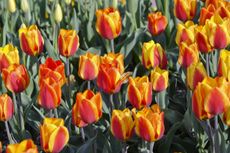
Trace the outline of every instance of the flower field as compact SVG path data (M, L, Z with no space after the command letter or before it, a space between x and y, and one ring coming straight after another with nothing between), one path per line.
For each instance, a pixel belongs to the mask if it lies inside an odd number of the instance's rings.
M135 153L230 153L230 30L230 2L226 0L0 0L0 7L0 148L0 152L13 153Z

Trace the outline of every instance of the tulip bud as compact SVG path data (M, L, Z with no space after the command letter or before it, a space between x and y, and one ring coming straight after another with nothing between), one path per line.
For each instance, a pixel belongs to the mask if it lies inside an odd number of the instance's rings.
M57 23L61 22L63 17L62 10L60 4L58 4L60 3L56 4L54 14L54 18Z
M148 28L151 34L153 35L157 35L161 33L166 29L168 22L167 18L165 17L167 16L163 16L161 12L157 12L155 13L149 13L148 16Z
M151 71L151 80L152 86L154 91L159 92L163 91L164 90L168 87L168 72L167 70L163 70L158 67L155 68L155 69Z
M230 51L226 50L221 50L220 57L219 56L218 71L218 75L220 76L224 76L229 82L230 80Z
M111 131L114 137L115 137L120 140L125 141L129 139L132 135L134 126L134 122L132 118L132 114L130 110L127 108L122 111L118 110L113 110L111 120Z
M190 20L193 19L196 13L197 1L198 0L174 0L174 13L176 17L182 21Z
M65 2L68 6L70 4L72 0L65 0Z
M9 12L14 13L16 10L16 4L15 0L7 0L7 8Z
M12 118L12 117L14 113L14 107L11 97L10 98L7 94L4 94L0 95L0 120L3 121L7 121Z
M151 104L152 100L152 86L150 81L149 83L149 80L147 76L142 76L144 77L137 77L135 78L129 77L129 83L127 91L128 93L128 98L133 107L140 109L144 107L145 106L149 106Z
M200 16L199 21L200 25L205 25L206 20L210 19L214 14L216 10L214 6L215 5L210 4L207 8L203 7L200 12Z
M64 125L64 121L63 119L55 118L45 118L42 125L40 126L41 144L42 147L45 152L49 152L58 153L63 149L68 142L69 140L69 134L68 130Z
M74 105L72 109L72 118L73 124L74 124L79 127L83 127L88 125L89 124L96 122L101 118L102 114L102 98L100 93L94 94L91 90L87 90L82 93L77 93L76 99L76 103Z
M22 9L24 13L26 13L30 10L30 6L29 5L28 0L21 0L21 9Z
M17 144L12 144L8 145L6 149L6 153L28 153L26 152L31 153L38 153L38 151L37 147L31 139L26 139L28 140L23 140L23 141Z

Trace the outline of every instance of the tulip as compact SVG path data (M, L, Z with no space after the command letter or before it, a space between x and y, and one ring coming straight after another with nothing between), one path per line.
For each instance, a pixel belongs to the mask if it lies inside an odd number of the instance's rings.
M42 80L43 79L51 77L51 78L55 79L55 81L59 83L61 87L63 86L66 80L65 78L65 74L64 63L61 62L61 60L57 60L55 61L51 58L47 58L44 64L41 64L39 67L39 86L41 86Z
M134 126L134 120L133 120L131 111L127 108L122 111L120 110L113 110L111 120L111 131L114 137L115 137L120 140L125 141L129 139L132 135Z
M221 4L218 8L217 11L217 15L218 13L221 17L222 18L229 18L230 16L230 3L228 2L226 2L226 5L224 2L222 3Z
M58 37L58 44L59 52L62 56L69 57L74 55L78 49L79 47L79 38L75 30L69 30L61 29Z
M216 10L214 5L210 4L207 8L203 7L200 12L200 16L199 21L200 25L204 25L207 19L210 19L214 14Z
M226 89L227 81L222 77L210 78L212 77L205 77L202 82L199 82L194 91L192 99L192 108L195 115L198 119L202 120L209 119L213 117L226 111L226 109L230 106L230 102L228 97L226 93Z
M184 21L188 20L193 19L196 13L197 1L195 0L174 0L174 13L176 17L182 21Z
M192 45L187 45L186 43L182 42L179 47L179 52L178 63L184 67L186 68L190 66L191 64L196 63L199 61L199 55L198 48L196 43L190 44Z
M110 39L110 40L115 38L119 36L121 32L122 28L122 23L119 11L117 9L113 8L106 8L102 10L97 10L96 13L97 20L96 21L96 30L102 37L106 39Z
M156 104L155 104L150 107L152 108L148 108L146 107L144 108L140 111L136 113L135 114L135 110L132 110L134 115L135 123L135 130L137 135L143 139L150 142L156 141L162 137L164 133L165 128L164 125L164 112L161 112L159 106Z
M98 74L99 70L99 66L100 60L98 55L90 53L91 52L87 52L86 55L82 55L80 56L79 65L78 74L82 79L87 80L92 80L96 78Z
M6 153L38 153L38 151L37 147L32 140L33 139L26 139L28 140L23 140L23 141L17 144L12 144L8 145L6 149Z
M167 66L167 59L164 50L159 43L155 43L152 39L151 41L147 42L144 43L142 49L142 62L145 67L146 68L148 69L153 68L159 66L161 68L165 69Z
M28 86L30 82L29 75L24 65L20 65L15 64L11 65L6 69L4 68L2 71L2 78L7 89L11 91L11 92L18 93L24 91Z
M147 76L142 76L144 77L137 77L135 78L129 77L129 83L127 91L128 93L128 98L133 107L140 109L144 107L145 106L149 106L151 104L152 100L152 86L150 81L149 83L149 80Z
M163 70L158 67L155 68L155 69L151 71L151 80L152 86L154 91L159 92L160 92L166 89L168 85L168 72L167 70Z
M2 146L2 142L0 140L0 153L2 153L2 149L3 151Z
M24 13L26 13L30 10L30 6L29 5L28 0L21 0L21 9L22 9Z
M148 28L151 34L153 35L157 35L164 31L166 29L168 22L167 18L165 17L167 16L163 16L161 12L157 12L155 13L149 13L148 16Z
M16 10L16 4L15 0L7 0L7 8L10 13L14 13Z
M61 102L61 89L60 85L55 79L51 78L47 78L43 80L42 81L38 97L38 104L42 106L44 108L49 109L53 109L59 106Z
M177 29L176 40L177 45L180 45L180 43L184 42L188 44L190 44L194 43L195 39L195 34L194 36L196 25L192 21L188 21L184 23L180 23L177 25Z
M69 134L68 130L64 125L64 121L63 119L55 118L45 118L42 125L40 126L41 144L42 147L45 152L49 152L58 153L63 149L68 142L69 140Z
M223 76L228 79L229 82L230 80L230 51L226 50L221 50L219 61L218 66L218 74L219 76Z
M57 3L55 7L54 14L54 18L57 23L60 23L62 20L63 16L61 7L59 3Z
M11 44L8 44L3 47L1 48L0 46L0 72L2 72L2 69L7 68L11 65L14 64L19 64L19 58L18 49Z
M23 51L27 54L32 56L36 56L42 52L43 50L44 41L40 32L36 25L32 25L29 27L25 27L23 24L19 30L19 34L20 44L22 51Z
M11 97L10 98L7 94L4 94L0 95L0 120L3 121L7 121L12 118L12 117L14 113L14 107Z
M205 7L208 7L209 5L213 5L216 9L219 8L220 4L225 2L223 1L225 0L206 0L205 3Z
M72 0L65 0L65 2L67 5L71 5L70 4Z
M82 93L77 93L76 98L76 102L73 107L72 110L72 118L73 124L79 127L83 127L87 126L87 125L98 121L102 116L102 98L100 93L98 93L94 94L91 90L87 90Z

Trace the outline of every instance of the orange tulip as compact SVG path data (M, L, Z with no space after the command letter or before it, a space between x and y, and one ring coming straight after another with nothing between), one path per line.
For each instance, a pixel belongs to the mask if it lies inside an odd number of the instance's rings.
M8 145L6 149L6 153L38 153L38 151L37 147L31 139L26 139L28 140L23 140L23 141L17 144L12 144Z
M230 51L226 50L221 50L219 61L218 66L218 74L219 76L223 76L228 79L229 82L230 80Z
M204 25L207 19L210 19L214 14L216 10L214 5L210 4L207 8L203 7L200 12L200 16L199 21L200 25Z
M197 62L199 63L195 63L191 65L187 68L187 81L186 79L188 87L192 90L194 90L198 83L203 81L203 80L207 75L205 68L202 63L203 62Z
M108 39L113 39L119 36L121 32L122 28L122 23L120 14L118 10L114 8L106 8L103 10L97 10L96 13L97 20L96 21L96 30L103 38Z
M164 69L167 67L167 59L164 50L159 43L155 43L152 39L151 41L147 42L144 43L142 49L142 62L145 67L145 68L149 69L158 66Z
M11 44L8 44L3 47L0 47L0 71L1 73L3 68L8 68L10 65L15 64L19 64L19 58L18 49Z
M10 98L7 94L4 94L0 95L0 120L3 121L7 121L12 118L12 117L14 113L14 107L11 97Z
M58 43L59 53L63 56L68 57L73 56L78 49L79 47L79 38L75 30L69 30L61 29L58 37Z
M55 118L45 118L42 125L40 126L41 144L42 147L45 152L59 153L65 146L68 143L69 139L69 134L68 130L64 125L64 121L63 119Z
M177 29L176 40L177 45L180 45L180 43L184 42L188 44L192 44L195 40L195 34L194 36L196 25L192 21L188 21L184 23L180 23L177 25Z
M44 41L40 32L36 25L31 25L30 27L26 27L24 24L19 30L19 34L20 44L22 51L23 51L27 54L32 56L36 56L42 52L43 50Z
M226 91L226 89L227 81L222 77L210 78L212 77L207 77L201 82L199 82L194 91L192 99L192 108L194 113L197 118L201 120L208 119L212 118L214 116L222 113L230 106L230 102L228 97L225 91Z
M152 86L150 81L149 83L149 80L147 76L142 76L144 77L137 77L135 78L129 77L129 83L127 91L128 93L128 98L133 107L140 109L145 106L149 106L151 104L152 100Z
M155 68L155 69L151 71L151 80L152 86L154 91L159 92L163 91L164 90L168 87L168 72L167 70L163 70L158 67Z
M148 28L151 34L153 35L157 35L164 31L166 29L168 22L167 18L165 17L167 16L163 16L161 12L157 12L155 13L149 13L148 16Z
M52 78L46 78L44 79L43 79L41 84L39 93L38 98L38 104L42 106L44 108L49 109L53 109L59 106L61 102L61 93L62 93L60 84L54 79Z
M39 86L41 86L42 80L46 78L50 77L54 79L55 79L55 81L59 83L61 87L63 86L66 80L65 75L64 63L61 62L61 60L54 61L52 58L47 58L44 64L40 64L39 69Z
M192 45L187 45L186 43L182 42L179 47L179 52L178 63L184 67L186 68L190 66L191 64L196 63L199 61L199 55L198 48L196 43L190 44Z
M98 55L90 53L91 52L87 52L86 55L82 55L80 56L79 65L78 74L82 79L87 80L92 80L96 78L98 74L99 70L99 66L100 60Z
M91 90L87 90L82 93L77 93L76 99L76 103L74 105L72 109L72 118L73 124L74 124L79 127L84 127L88 125L89 124L96 122L101 118L102 114L102 98L100 93L94 94Z
M197 1L195 0L174 0L174 13L176 17L182 21L184 21L188 20L193 19L196 13Z
M28 86L30 82L29 75L24 65L20 65L14 64L10 66L7 69L3 69L2 72L2 78L7 89L11 91L11 92L18 93L24 91Z
M122 111L120 110L113 110L111 120L111 131L114 137L115 137L120 140L125 141L129 139L132 135L134 126L134 122L132 118L132 114L131 111L127 108Z
M163 136L165 128L164 125L164 112L161 112L159 106L156 104L155 104L150 107L152 108L148 108L146 107L144 108L140 111L136 113L135 114L135 110L132 110L134 115L135 123L135 130L137 135L143 139L147 141L151 142L155 141L159 139Z
M216 8L217 8L221 5L220 4L224 3L224 0L206 0L205 3L205 7L209 7L207 6L212 5Z
M229 18L230 16L230 3L225 1L225 4L223 1L217 10L217 12L221 17L222 18Z

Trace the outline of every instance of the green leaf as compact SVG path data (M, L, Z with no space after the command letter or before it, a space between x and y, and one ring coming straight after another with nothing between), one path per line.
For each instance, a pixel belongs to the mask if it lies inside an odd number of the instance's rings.
M90 139L86 142L84 142L86 143L82 145L77 151L77 153L85 153L90 151L92 146L95 142L97 135L97 133L95 136Z

